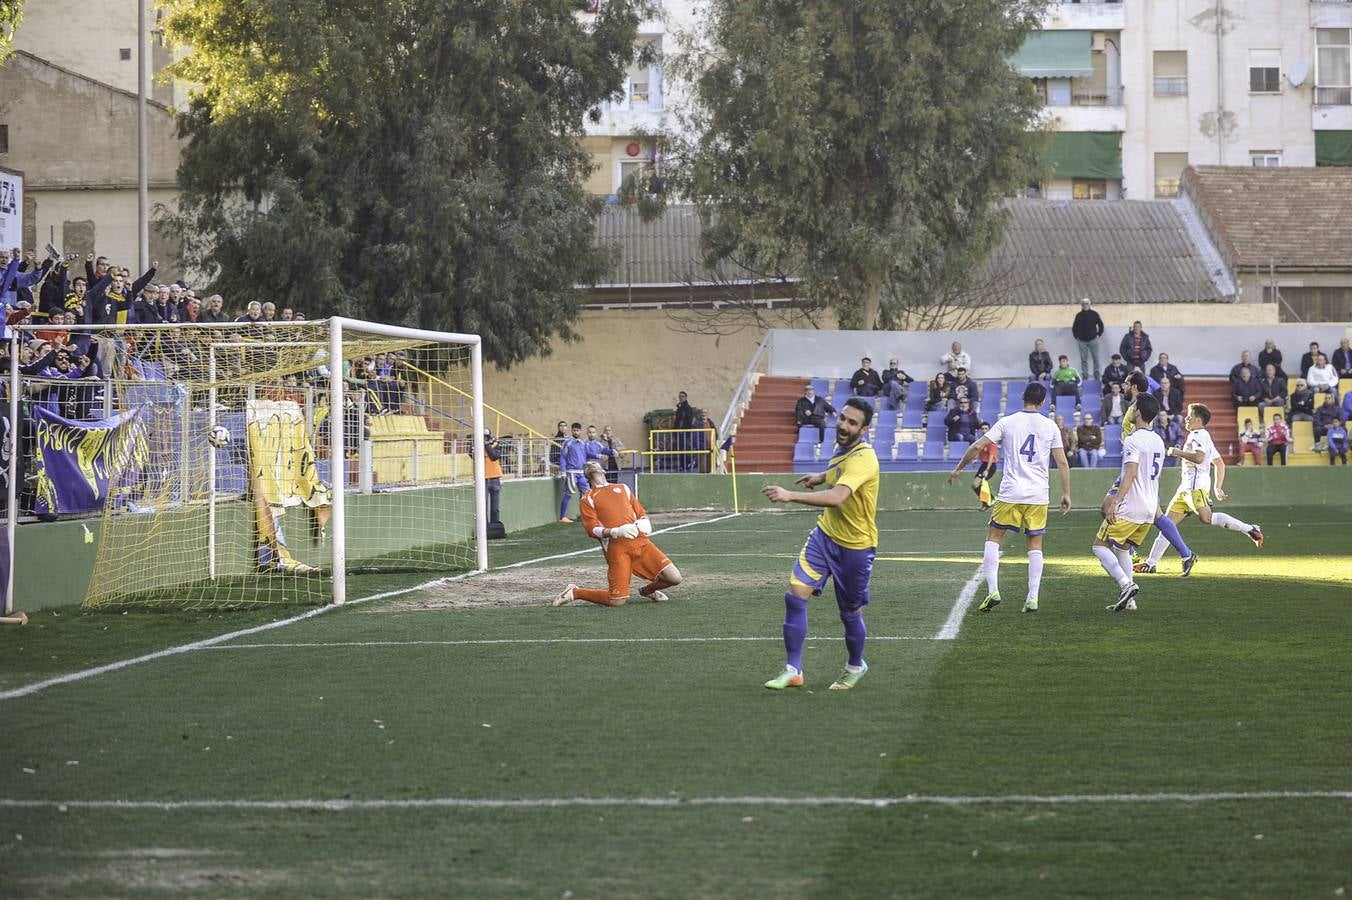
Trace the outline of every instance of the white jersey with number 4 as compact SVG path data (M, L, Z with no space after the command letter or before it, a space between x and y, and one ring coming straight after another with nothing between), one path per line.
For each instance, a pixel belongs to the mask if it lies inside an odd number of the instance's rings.
M1047 505L1049 500L1049 458L1051 449L1063 447L1059 428L1052 420L1034 411L1021 410L996 420L985 436L1000 446L1003 471L996 499L1008 503Z
M1156 433L1148 429L1137 429L1123 443L1123 471L1128 463L1134 462L1138 465L1135 478L1128 484L1124 476L1119 479L1117 518L1138 524L1150 523L1155 520L1159 504L1158 500L1160 476L1166 457L1164 443Z
M1205 429L1198 429L1189 433L1182 448L1184 452L1202 452L1204 460L1200 463L1194 463L1184 458L1182 462L1182 477L1180 489L1188 491L1195 490L1209 491L1211 486L1211 464L1219 456L1211 437Z

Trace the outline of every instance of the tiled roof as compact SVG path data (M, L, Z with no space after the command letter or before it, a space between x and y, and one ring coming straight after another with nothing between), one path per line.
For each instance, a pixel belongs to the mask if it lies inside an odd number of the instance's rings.
M1065 202L1020 199L1008 202L1011 215L1004 242L987 263L987 273L998 280L999 303L1025 305L1068 303L1088 295L1098 302L1186 302L1220 299L1176 209L1168 201L1103 201ZM620 260L608 282L619 285L664 285L708 283L711 279L699 259L699 219L692 206L670 206L653 222L643 223L633 208L608 207L596 220L596 241L620 246ZM727 281L752 277L738 267L726 265L718 273Z
M1218 301L1222 299L1178 212L1170 201L1056 201L1021 199L1006 203L1011 215L1003 242L985 266L989 277L997 277L1008 304L1031 305L1073 302L1088 295L1097 303Z
M1352 269L1352 180L1352 167L1246 167L1198 166L1184 171L1184 188L1192 196L1222 253L1233 267L1317 268Z

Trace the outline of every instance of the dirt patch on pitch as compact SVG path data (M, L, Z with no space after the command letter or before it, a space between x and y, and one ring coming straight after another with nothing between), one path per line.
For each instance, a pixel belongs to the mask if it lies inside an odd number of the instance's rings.
M488 572L423 590L406 598L399 598L374 606L370 612L401 612L413 610L514 608L548 605L551 599L570 583L604 588L607 572L602 564L580 564L543 566ZM596 560L602 562L598 553Z

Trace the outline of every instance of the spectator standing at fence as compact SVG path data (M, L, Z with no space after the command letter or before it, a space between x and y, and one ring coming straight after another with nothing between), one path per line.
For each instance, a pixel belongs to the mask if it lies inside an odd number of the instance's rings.
M1053 366L1051 357L1045 348L1045 342L1041 339L1036 339L1033 351L1029 355L1030 381L1051 381Z
M1263 374L1259 379L1259 399L1257 403L1259 411L1260 423L1265 420L1265 410L1269 407L1275 406L1280 410L1285 410L1288 400L1287 379L1274 364L1268 363Z
M1075 396L1078 405L1082 397L1081 377L1079 372L1069 365L1068 357L1063 354L1058 357L1058 367L1052 374L1053 392L1054 396Z
M600 438L599 432L595 425L588 425L586 429L586 461L593 461L603 465L603 460L613 452Z
M1258 353L1258 364L1260 369L1265 370L1268 365L1274 366L1278 374L1284 378L1288 377L1282 368L1283 355L1275 345L1274 341L1270 338L1265 340L1264 349Z
M1096 467L1105 454L1103 429L1094 423L1094 419L1091 413L1085 412L1081 423L1075 430L1075 441L1081 467Z
M246 308L245 313L233 320L238 323L244 323L250 326L258 325L262 318L262 304L258 301L250 301Z
M1262 435L1254 426L1252 418L1246 418L1239 433L1240 449L1237 465L1245 465L1246 457L1251 454L1253 458L1253 465L1261 466Z
M1130 368L1123 363L1120 353L1114 353L1108 366L1103 369L1101 387L1102 394L1106 396L1110 392L1111 384L1118 384L1125 394L1125 383L1131 372Z
M952 387L945 373L939 372L929 384L928 390L929 392L926 404L926 411L947 410L953 403L953 394Z
M1120 425L1124 421L1130 401L1123 393L1121 383L1114 382L1110 386L1109 394L1103 398L1100 413L1100 422L1104 424Z
M1336 400L1338 384L1338 374L1325 355L1321 352L1316 358L1316 363L1309 368L1307 375L1307 379L1310 389L1316 393L1326 393L1330 395L1332 400Z
M949 412L944 421L947 430L948 441L961 441L969 443L974 441L979 420L977 414L973 411L971 401L964 397L957 400L957 407Z
M272 323L276 321L277 310L275 304L271 301L262 303L261 312L261 321L268 323Z
M1340 378L1352 378L1352 340L1344 336L1340 342L1340 346L1334 350L1331 363Z
M696 418L694 410L688 401L686 391L679 391L673 423L673 429L692 429L696 427Z
M560 454L560 465L563 475L563 496L561 501L559 521L565 523L573 521L568 515L569 504L574 493L583 494L590 488L583 472L587 460L586 456L587 448L582 436L582 426L580 422L573 422L570 427L571 436L565 439Z
M1345 467L1348 462L1349 435L1344 420L1336 414L1325 436L1330 465L1334 465L1336 460L1340 460Z
M1290 438L1290 433L1280 413L1274 413L1271 424L1266 428L1266 459L1268 467L1272 465L1274 456L1280 455L1282 467L1287 465L1287 455Z
M500 522L500 500L503 471L501 463L502 454L499 442L489 429L484 429L484 468L485 488L488 501L488 522L495 523Z
M914 379L901 369L898 358L891 358L889 362L889 367L882 372L882 395L886 400L889 409L899 409L906 401L909 391L909 387Z
M1297 375L1308 379L1309 370L1316 365L1321 351L1318 342L1310 342L1308 352L1302 355Z
M1080 301L1080 310L1073 320L1072 333L1078 345L1080 361L1080 372L1092 372L1092 378L1100 378L1099 342L1105 331L1105 325L1100 315L1092 308L1090 298L1086 297Z
M863 357L859 368L853 373L850 384L853 395L867 397L877 396L882 390L882 380L877 370L873 369L870 357Z
M607 479L610 483L618 483L619 467L618 460L621 452L625 449L621 440L613 434L612 425L606 425L602 431L600 439L609 452L605 454L605 464Z
M795 422L798 427L811 426L816 426L818 433L817 442L821 444L824 440L825 419L828 414L834 415L836 411L826 398L817 396L811 382L804 385L804 393L795 403Z
M1140 368L1144 372L1149 363L1153 350L1149 336L1143 329L1141 321L1137 320L1123 338L1120 343L1119 352L1127 366L1133 368Z
M223 308L223 297L219 294L215 294L208 298L205 308L201 315L200 320L205 323L218 323L230 321Z
M566 441L568 436L566 431L567 425L566 421L560 420L557 424L556 432L552 439L552 443L549 450L549 463L562 474L562 470L560 466L560 455L562 446Z
M1232 399L1236 405L1257 405L1263 398L1262 389L1258 381L1252 377L1250 368L1244 365L1240 370L1238 378L1232 382Z
M945 353L940 359L941 364L945 366L949 377L955 377L959 369L971 371L972 363L970 355L962 349L961 342L954 340L951 345L949 352Z

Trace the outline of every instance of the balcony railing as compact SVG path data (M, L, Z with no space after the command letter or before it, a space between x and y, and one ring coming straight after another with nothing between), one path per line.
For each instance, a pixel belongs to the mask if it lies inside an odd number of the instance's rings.
M1154 80L1154 96L1188 96L1188 78L1184 76L1156 76Z
M1121 88L1105 88L1103 89L1084 89L1074 90L1071 95L1070 105L1085 107L1114 107L1123 105Z
M1327 86L1315 86L1315 105L1332 105L1341 106L1352 105L1352 86L1331 87Z

